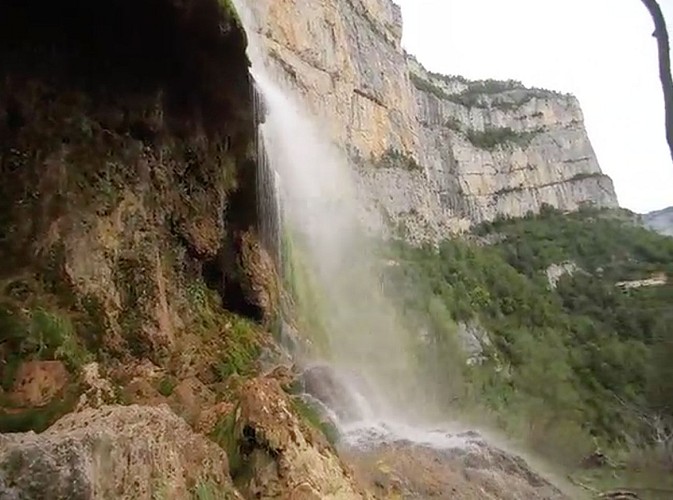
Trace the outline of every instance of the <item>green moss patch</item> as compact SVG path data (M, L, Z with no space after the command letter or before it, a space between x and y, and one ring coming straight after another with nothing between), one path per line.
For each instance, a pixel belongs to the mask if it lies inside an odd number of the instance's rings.
M24 409L4 409L0 408L0 433L16 433L33 431L38 433L44 431L53 423L64 415L74 410L77 403L80 392L80 388L75 385L69 387L63 396L40 408Z
M71 372L76 373L83 364L91 360L91 356L79 342L71 319L62 311L49 309L38 306L27 308L6 301L0 303L0 344L4 344L7 354L5 362L0 368L3 389L9 390L13 384L15 371L23 360L61 360Z
M338 430L334 424L322 417L319 410L305 400L300 397L293 397L292 400L294 410L302 419L305 422L318 431L323 434L330 444L334 446L337 442L339 438L339 434Z
M244 376L252 374L254 370L254 363L259 355L261 344L261 333L257 325L237 315L231 313L223 309L221 298L215 291L211 290L201 281L193 281L187 288L187 295L191 306L192 320L189 328L198 335L203 346L209 350L207 354L212 361L212 370L218 381L224 382L231 376L235 374Z
M178 383L177 378L170 376L165 376L159 381L157 389L162 396L167 397L172 395Z

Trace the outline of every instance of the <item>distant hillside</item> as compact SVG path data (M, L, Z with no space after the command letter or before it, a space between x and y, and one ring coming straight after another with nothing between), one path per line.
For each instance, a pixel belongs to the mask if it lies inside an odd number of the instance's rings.
M641 227L628 211L585 208L569 215L545 206L539 215L516 219L502 219L476 227L472 238L444 240L438 247L416 248L402 242L393 257L398 265L388 267L385 288L401 300L399 311L425 310L430 321L417 327L425 333L424 369L429 370L428 380L438 381L438 397L447 399L452 408L469 407L471 398L482 408L498 416L498 424L508 432L524 435L530 448L571 466L593 451L595 444L615 457L632 445L657 457L657 435L650 422L658 419L673 429L673 308L673 240ZM457 372L456 345L469 345L471 360L463 372ZM468 388L463 394L454 388L462 375ZM565 271L552 280L549 275L552 268ZM629 482L623 476L617 482Z
M659 211L651 212L643 216L643 220L646 226L653 230L665 235L673 236L673 206Z

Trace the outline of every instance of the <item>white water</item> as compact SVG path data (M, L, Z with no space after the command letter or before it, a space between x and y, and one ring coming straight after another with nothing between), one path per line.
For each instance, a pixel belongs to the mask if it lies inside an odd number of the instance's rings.
M327 409L337 424L346 443L355 446L401 440L442 448L465 446L466 438L457 436L458 428L439 430L426 428L431 402L424 390L425 385L418 375L417 361L413 359L414 346L418 336L404 328L393 306L382 296L377 268L378 262L370 242L375 235L365 236L358 217L365 210L359 205L350 167L344 154L330 142L290 89L283 87L281 74L272 69L256 30L254 16L244 0L234 0L249 37L248 54L252 64L251 74L264 101L265 116L259 130L260 152L264 157L261 165L262 231L268 231L275 227L268 207L283 211L280 218L293 243L301 252L300 266L307 268L314 279L311 291L323 306L317 311L324 323L324 345L299 362L326 362L332 367L343 390L348 392L349 418L340 417L336 408ZM269 200L268 181L273 181L279 192L275 200ZM265 236L264 241L277 241L276 237ZM311 338L317 332L300 332Z

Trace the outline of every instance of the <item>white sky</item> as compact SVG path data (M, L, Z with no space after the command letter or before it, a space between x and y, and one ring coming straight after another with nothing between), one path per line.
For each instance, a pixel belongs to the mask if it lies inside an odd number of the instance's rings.
M520 79L524 84L573 93L581 102L590 136L603 171L612 177L622 206L638 212L645 212L673 205L673 164L665 142L663 100L659 81L656 45L651 17L640 0L395 0L403 8L405 48L430 70L446 74L459 74L472 79ZM659 0L668 20L669 30L673 33L673 0Z

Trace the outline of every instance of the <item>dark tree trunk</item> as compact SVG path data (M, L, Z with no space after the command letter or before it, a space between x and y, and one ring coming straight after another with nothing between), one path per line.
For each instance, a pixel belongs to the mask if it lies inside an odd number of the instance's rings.
M662 83L665 105L665 115L666 135L672 159L673 159L673 79L671 75L671 65L669 37L665 20L661 10L656 0L642 0L649 11L654 21L655 27L655 31L653 36L657 39L658 45L660 78Z

